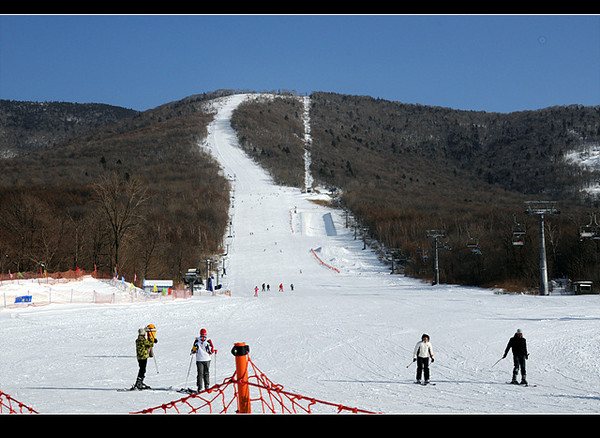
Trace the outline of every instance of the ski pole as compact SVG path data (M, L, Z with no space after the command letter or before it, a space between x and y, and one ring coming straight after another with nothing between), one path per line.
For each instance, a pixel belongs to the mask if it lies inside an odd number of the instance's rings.
M187 385L190 372L193 359L193 355L191 353L190 355L190 362L188 368L187 374L186 377L185 386L187 389Z
M215 383L214 383L216 386L217 382L217 375L216 377L217 371L217 365L216 361L217 357L216 352L215 350L215 356L214 371L214 375Z
M405 367L408 368L415 362L415 361L414 360Z
M502 357L492 365L492 368L499 362L503 359L505 358L503 357Z

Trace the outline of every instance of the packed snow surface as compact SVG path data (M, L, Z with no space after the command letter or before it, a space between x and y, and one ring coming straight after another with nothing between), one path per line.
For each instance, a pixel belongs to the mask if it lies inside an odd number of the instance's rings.
M152 323L157 327L156 360L150 359L145 383L153 387L194 386L196 370L187 375L192 341L204 327L218 350L211 366L211 383L220 383L236 371L231 349L237 341L250 346L250 357L271 381L282 386L286 391L342 405L385 414L426 413L597 413L600 409L600 296L530 296L443 284L435 286L394 274L346 228L341 212L310 201L323 195L275 185L267 174L243 154L229 123L233 109L249 95L236 95L214 102L217 113L204 146L217 158L232 181L231 237L224 236L229 251L225 260L226 274L219 280L232 295L203 296L164 302L100 304L60 304L0 308L0 390L42 413L131 413L182 398L181 394L168 391L117 391L132 386L138 371L134 344L138 329ZM512 355L498 362L508 341L518 328L523 329L529 348L528 387L507 384L512 372ZM431 366L432 387L416 385L412 351L424 332L430 335L436 360ZM43 284L22 281L0 285L0 297L34 291ZM111 287L92 278L64 285L76 294ZM270 292L262 292L262 283L270 284Z

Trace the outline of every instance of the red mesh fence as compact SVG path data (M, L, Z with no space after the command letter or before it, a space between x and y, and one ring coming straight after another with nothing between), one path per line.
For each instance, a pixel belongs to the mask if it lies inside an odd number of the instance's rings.
M375 414L376 412L360 409L300 395L284 390L282 386L274 383L248 358L248 370L242 374L249 377L240 379L236 378L237 370L232 376L202 392L194 393L179 399L134 413L239 413L240 384L250 388L249 399L241 403L247 403L251 408L245 412L278 414L282 413L286 414L299 413L352 413ZM0 414L37 413L34 409L16 400L9 395L0 391Z
M9 395L0 391L0 414L4 414L6 413L10 414L27 413L37 413L33 408L29 407L18 401L13 398Z
M340 272L339 269L329 265L322 260L316 253L312 248L311 250L310 250L315 257L321 264L327 268L332 270L338 273Z
M96 278L111 278L111 276L97 271L86 271L79 269L73 270L51 273L43 271L37 271L20 272L5 274L0 274L0 282L9 280L28 279L60 280L61 279L76 279L86 275L91 275Z
M201 392L194 393L174 401L134 413L238 413L238 383L247 384L251 389L250 403L252 413L332 413L355 413L374 414L374 412L316 399L285 391L282 386L271 382L263 372L248 358L249 369L247 373L248 379L236 379L236 372L220 384L216 384L210 388Z

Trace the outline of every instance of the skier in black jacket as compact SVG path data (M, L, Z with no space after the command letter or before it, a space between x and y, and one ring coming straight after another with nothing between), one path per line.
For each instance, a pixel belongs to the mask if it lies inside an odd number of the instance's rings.
M522 379L521 384L527 385L526 376L526 359L528 359L528 354L526 340L523 336L522 330L518 329L513 337L509 340L502 358L506 357L510 349L512 348L514 364L512 380L511 383L516 384L518 383L517 378L518 373L520 369Z

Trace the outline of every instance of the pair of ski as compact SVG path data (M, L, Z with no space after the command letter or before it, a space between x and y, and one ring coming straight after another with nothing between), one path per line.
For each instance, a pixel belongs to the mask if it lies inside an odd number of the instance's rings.
M435 383L427 382L415 381L414 383L419 385L422 386L433 386L437 385Z
M146 391L171 391L176 389L172 387L168 387L154 388L148 386L141 388L139 388L134 385L135 386L133 386L129 388L123 388L116 390L120 392L141 391L139 392Z
M516 386L531 387L535 387L538 385L531 385L528 383L520 383L510 382L505 382L508 384L514 385ZM429 382L424 382L416 381L413 383L423 386L434 386L437 384Z
M520 383L512 381L508 382L505 383L516 386L527 387L535 387L538 385L532 385L528 383Z
M198 391L191 388L182 388L175 390L180 393L188 394L192 395L193 394L197 394L202 391Z
M135 385L129 388L117 389L121 392L138 391L173 391L185 394L195 394L199 392L191 388L176 388L172 387L151 388L153 387L137 388Z

